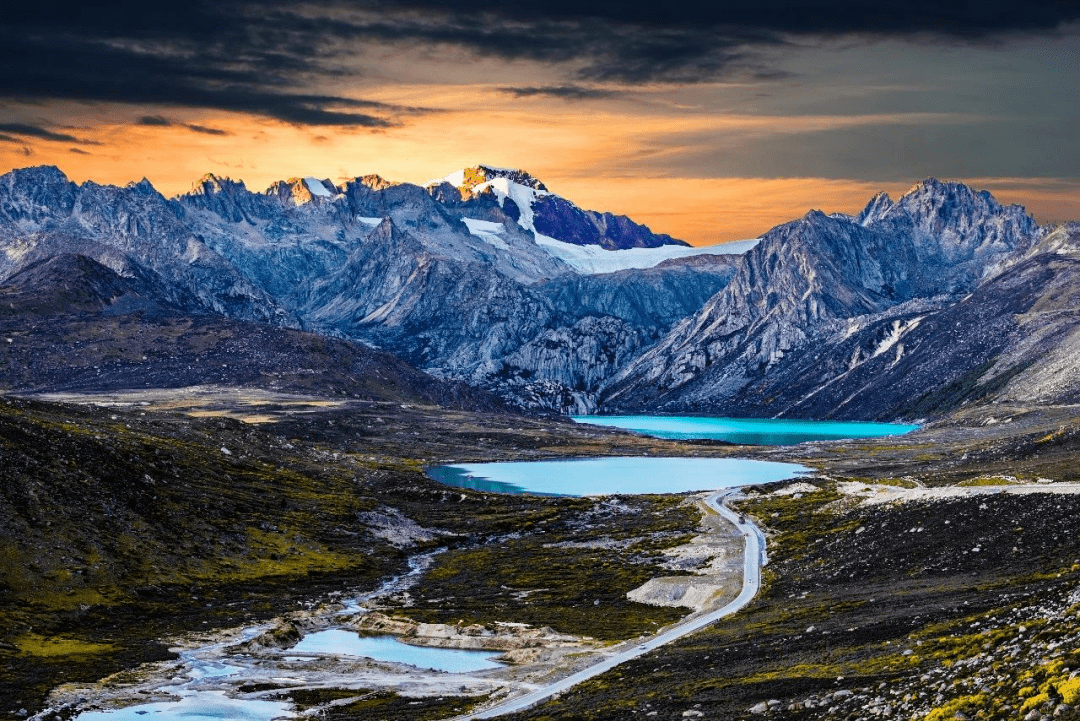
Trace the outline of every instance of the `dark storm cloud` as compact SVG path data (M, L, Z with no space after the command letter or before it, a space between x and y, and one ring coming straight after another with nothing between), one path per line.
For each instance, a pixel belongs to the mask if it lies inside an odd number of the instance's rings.
M1080 0L1036 0L1027 3L999 0L975 3L968 0L881 0L871 3L860 0L729 0L725 2L582 2L575 0L538 0L525 3L492 3L487 0L385 0L381 2L332 3L342 13L336 19L341 34L375 41L433 43L461 46L483 56L576 64L575 74L582 79L634 83L654 81L695 82L727 77L774 77L777 71L760 51L838 38L908 38L926 42L1000 42L1017 33L1052 32L1080 18Z
M576 85L563 85L561 86L522 87L507 87L499 88L500 91L517 97L532 97L541 96L569 100L604 99L618 97L624 94L617 91L587 87Z
M82 2L74 12L59 12L47 4L20 3L6 9L0 24L0 97L30 101L61 99L214 109L258 115L297 124L381 128L398 124L406 114L421 111L352 98L324 88L348 80L350 63L372 43L401 48L451 46L485 57L565 65L567 72L581 80L626 83L704 81L727 77L773 77L777 72L763 51L836 38L916 38L924 42L996 42L1014 33L1050 32L1080 17L1080 0L1055 0L970 2L966 0L810 0L736 0L722 3L535 0L525 3L493 3L488 0L383 0L295 2L144 2ZM558 91L565 86L519 90L558 97L585 99L599 96ZM147 115L138 122L153 125L163 116Z
M860 0L728 0L713 3L640 1L636 2L557 0L536 0L526 3L505 3L495 6L487 0L401 0L388 2L384 0L377 3L335 3L339 7L372 7L422 10L429 13L448 9L463 16L499 15L519 22L600 20L615 25L639 26L645 28L725 28L748 37L761 33L780 32L795 34L842 34L863 33L881 35L924 33L957 37L983 37L1004 32L1049 30L1080 17L1080 7L1071 0L1031 0L1025 3L1003 0L991 0L975 3L964 0L881 0L871 3Z
M0 29L0 97L30 101L61 99L217 109L259 115L297 124L383 128L397 124L399 116L423 111L327 93L306 91L320 78L331 77L338 71L329 64L333 53L320 48L333 39L323 23L315 24L267 6L236 3L83 3L80 10L69 14L23 6L5 12ZM140 124L154 124L165 117L146 115Z

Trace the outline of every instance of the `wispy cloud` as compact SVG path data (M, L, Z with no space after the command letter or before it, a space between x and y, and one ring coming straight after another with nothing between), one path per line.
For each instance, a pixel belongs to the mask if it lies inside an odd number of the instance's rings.
M42 127L23 123L0 123L0 131L28 137L36 138L50 141L65 142L81 142L78 138L69 134L54 132Z
M135 121L137 125L155 127L181 127L199 133L220 136L230 135L227 131L220 129L197 124L175 122L161 115L152 115L150 116L142 116Z
M578 85L560 85L554 86L501 87L498 91L521 98L526 97L549 97L571 101L616 98L626 94L623 92L609 89L595 88Z
M194 124L186 124L185 127L192 131L208 135L223 136L230 135L227 131L220 129Z
M159 115L152 115L150 116L141 116L136 122L137 125L164 127L173 126L173 122L164 117Z

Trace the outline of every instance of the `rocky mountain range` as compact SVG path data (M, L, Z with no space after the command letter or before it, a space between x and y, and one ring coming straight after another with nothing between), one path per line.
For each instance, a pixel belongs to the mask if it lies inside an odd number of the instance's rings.
M857 217L814 213L770 231L745 258L732 282L645 354L631 362L605 390L604 408L717 411L733 414L860 419L927 418L978 400L1069 402L1075 396L1066 379L1075 378L1076 364L1067 359L1075 327L1075 225L1041 229L1020 206L1000 206L990 195L959 184L927 180L896 201L877 195Z
M292 329L379 348L441 379L466 382L522 407L571 412L704 412L730 415L865 418L921 418L943 413L966 402L1001 399L1063 402L1072 399L1078 365L1072 361L1078 226L1041 227L1019 206L1004 206L963 184L926 180L897 200L878 194L858 216L814 212L764 233L760 241L697 249L619 216L581 209L524 172L479 165L421 186L364 176L339 184L310 177L278 182L260 194L228 179L205 175L189 193L167 199L145 181L122 188L71 182L55 167L28 168L0 176L0 287L25 299L27 286L50 298L42 284L58 275L46 261L60 257L99 284L127 284L100 314L157 313ZM9 371L2 381L11 388L32 384L25 372ZM155 382L189 382L191 373L157 373ZM88 257L102 267L78 265L70 256ZM141 386L143 369L132 368L132 385ZM6 351L10 370L17 367L10 342Z
M716 249L695 249L620 216L586 211L555 195L526 173L479 166L424 187L366 176L338 185L311 177L279 182L257 194L240 183L207 175L189 193L167 200L146 181L124 187L72 183L55 167L16 170L0 178L0 280L59 254L85 255L125 278L140 278L158 302L190 312L301 329L379 347L441 378L468 381L527 407L591 411L599 384L726 284L734 272L735 256L710 254ZM625 272L597 274L589 270L599 256L605 269L625 267Z

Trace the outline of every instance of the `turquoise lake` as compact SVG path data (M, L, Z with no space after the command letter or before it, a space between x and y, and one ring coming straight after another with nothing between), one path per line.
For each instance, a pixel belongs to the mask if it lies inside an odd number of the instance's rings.
M454 673L462 673L499 668L504 665L492 660L499 652L465 650L416 646L403 643L390 636L368 637L346 630L332 629L314 633L304 637L299 643L288 651L295 653L312 653L366 657L381 661L407 664L418 667Z
M706 417L648 416L575 416L571 419L579 423L619 428L665 439L710 439L750 445L790 445L808 441L866 438L899 435L918 429L919 425L866 422L796 420L782 419L750 419Z
M451 486L491 492L578 496L595 495L679 493L719 489L796 478L813 470L797 464L739 459L640 457L608 457L600 458L541 461L455 464L428 469L429 476Z

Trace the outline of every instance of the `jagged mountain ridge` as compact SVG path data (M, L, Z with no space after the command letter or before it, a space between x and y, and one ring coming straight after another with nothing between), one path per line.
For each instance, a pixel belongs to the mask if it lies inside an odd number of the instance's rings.
M532 210L531 204L511 204L493 192L461 190L444 183L425 188L366 175L334 187L328 180L305 178L275 183L264 193L252 193L242 183L207 175L188 193L166 200L145 181L124 188L71 183L57 168L44 167L13 171L0 179L0 278L60 253L85 254L124 276L146 275L191 311L307 329L377 345L444 378L467 380L539 406L583 411L593 408L597 384L730 280L732 261L723 257L674 259L627 283L625 275L589 276L588 292L609 300L607 306L584 301L567 302L569 285L554 281L582 276L538 241L542 237L517 221ZM568 223L621 228L650 252L670 245L681 253L694 250L638 225L580 211ZM524 173L512 176L531 185L516 185L508 176L495 179L515 193L544 186ZM575 339L539 354L528 350L551 334ZM616 363L605 349L612 337L622 338ZM643 250L607 251L595 244L595 252L616 255ZM568 228L567 237L587 232ZM691 289L674 279L692 280Z
M884 194L873 198L859 217L829 216L816 212L770 231L744 259L734 280L695 315L683 321L663 340L624 369L605 390L601 408L612 410L641 408L722 412L737 415L791 415L802 417L911 418L917 407L907 402L930 394L980 367L1019 339L968 353L956 353L955 342L934 319L958 312L980 341L998 337L1016 303L994 304L993 292L1007 292L994 282L1023 260L1045 233L1019 206L1000 206L988 193L930 179L919 184L895 203ZM916 338L923 338L922 353L899 359ZM985 286L987 291L963 302L962 297ZM894 358L892 374L882 370Z
M298 322L229 263L206 245L185 221L182 209L156 192L146 180L121 188L87 182L80 186L71 182L55 167L45 166L12 171L0 179L0 279L9 276L21 267L65 252L90 256L122 275L132 273L134 265L160 276L166 283L193 295L208 310L238 318L289 324Z
M305 315L315 326L347 337L367 339L442 377L459 378L491 390L525 407L550 407L581 412L593 409L595 390L610 374L662 335L677 320L692 312L732 277L734 260L720 255L696 264L677 263L664 268L588 276L566 275L536 284L522 284L493 272L487 264L458 262L420 252L417 240L386 222L347 260L341 271L317 285ZM402 252L402 247L412 247L416 253ZM620 350L612 355L616 338Z

